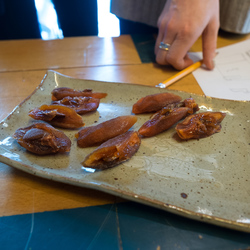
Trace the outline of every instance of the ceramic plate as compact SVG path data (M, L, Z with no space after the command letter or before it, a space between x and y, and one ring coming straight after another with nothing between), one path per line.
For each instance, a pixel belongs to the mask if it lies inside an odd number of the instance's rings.
M250 111L250 102L243 102L214 99L183 92L172 91L153 87L118 83L112 83L74 79L57 73L53 71L48 71L43 80L31 96L15 108L13 112L0 123L0 161L23 171L45 178L74 185L95 189L138 202L152 206L190 218L242 231L250 232ZM51 102L51 93L52 89L64 86L77 89L91 88L93 91L109 93L107 97L102 100L97 112L82 116L87 127L118 116L131 114L132 106L139 98L150 94L168 91L179 95L183 98L193 97L200 106L200 111L221 111L227 114L222 123L222 131L207 138L198 140L182 141L177 140L174 127L156 137L142 139L141 147L135 155L128 161L116 167L103 171L92 171L82 168L81 163L87 154L95 148L82 149L77 147L75 136L76 130L63 130L73 142L70 154L61 154L50 156L35 156L24 149L11 137L18 127L26 127L35 121L27 115L28 111L33 108ZM138 121L131 129L136 130L150 117L146 115L138 115Z

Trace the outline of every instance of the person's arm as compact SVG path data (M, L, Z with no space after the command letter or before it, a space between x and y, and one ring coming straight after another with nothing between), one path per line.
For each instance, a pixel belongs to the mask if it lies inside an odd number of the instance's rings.
M217 38L219 26L219 0L168 0L158 20L158 25L159 31L155 46L156 62L162 65L171 65L177 69L180 70L192 64L192 60L188 57L187 53L198 38L202 35L203 55L203 62L208 69L214 68L213 61L217 44ZM168 51L163 50L159 48L160 42L163 42L171 45Z

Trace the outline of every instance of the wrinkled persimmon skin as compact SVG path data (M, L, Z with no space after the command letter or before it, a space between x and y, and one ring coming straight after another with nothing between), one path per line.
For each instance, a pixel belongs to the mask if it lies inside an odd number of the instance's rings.
M190 98L188 98L181 102L173 104L170 104L154 114L150 119L143 124L139 130L139 134L145 137L151 137L156 135L164 131L165 131L171 127L179 121L187 116L187 115L192 114L198 110L199 110L198 104L195 103L194 99Z
M136 123L137 119L137 117L132 115L127 115L129 116L120 116L107 121L106 121L94 126L86 127L82 129L75 135L77 139L77 143L79 147L86 148L84 147L98 146L102 143L110 139L126 132Z
M129 131L109 140L102 144L96 149L86 157L82 163L83 166L87 168L91 168L100 170L104 170L116 166L121 163L128 160L136 153L140 146L141 142L140 137L138 133L139 132Z
M77 90L65 87L55 88L51 93L52 95L52 101L55 101L63 99L63 98L68 96L73 97L80 97L78 96L87 97L91 97L99 99L105 98L107 95L107 93L104 93L92 92L92 89Z
M99 106L100 100L100 99L89 97L80 97L82 96L76 97L71 97L67 96L62 99L57 101L53 101L52 104L61 105L63 105L74 109L77 113L81 115L86 113L96 111Z
M13 136L17 141L20 145L30 152L39 155L45 155L52 154L69 152L71 147L71 141L63 132L58 130L54 128L48 124L42 123L36 123L24 128L17 129Z
M169 104L174 103L180 102L181 101L181 97L171 93L159 93L157 94L149 95L140 99L134 104L132 108L132 112L135 114L140 114L145 113L156 112L158 111Z
M221 123L224 118L227 114L220 112L202 112L204 113L200 113L191 115L184 119L184 121L178 124L177 125L175 129L176 129L177 133L181 139L185 140L192 139L198 139L207 137L212 135L215 133L220 132L221 128Z
M81 116L77 114L75 110L71 108L65 106L59 105L42 105L41 107L35 108L29 112L29 116L37 120L42 120L47 122L54 126L64 128L72 129L76 129L81 127L85 125L84 124Z

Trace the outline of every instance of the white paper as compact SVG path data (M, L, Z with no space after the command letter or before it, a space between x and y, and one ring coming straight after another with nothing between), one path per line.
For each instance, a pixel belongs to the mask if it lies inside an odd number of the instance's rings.
M207 70L203 68L200 68L193 72L193 74L203 91L206 96L224 99L237 100L250 100L250 39L242 42L232 45L221 48L217 50L218 54L214 60L215 64L215 68L211 71ZM196 56L200 55L198 52Z

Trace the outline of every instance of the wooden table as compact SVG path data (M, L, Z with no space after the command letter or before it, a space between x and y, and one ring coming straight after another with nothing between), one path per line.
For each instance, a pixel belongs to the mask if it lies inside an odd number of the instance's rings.
M81 37L66 38L61 40L22 40L0 41L0 121L4 118L24 99L37 87L48 69L53 70L72 77L113 82L135 83L154 86L177 72L173 68L158 65L153 62L144 63L137 52L139 47L153 41L146 41L136 44L129 34L115 38ZM22 172L0 162L0 219L13 219L12 223L1 227L5 232L4 237L15 237L13 231L22 229L23 225L15 224L14 218L19 218L18 215L43 214L47 211L70 211L76 208L84 209L101 205L111 207L115 204L123 204L129 211L132 207L135 214L135 220L141 216L146 218L156 210L132 203L129 207L126 201L108 194L88 189L76 187L39 178ZM187 228L183 231L182 225L178 228L165 221L172 232L176 232L173 236L173 243L161 235L159 240L152 239L151 243L156 247L148 249L191 249L198 244L202 248L206 249L207 244L214 244L220 248L234 246L233 250L250 246L250 241L246 241L248 235L243 233L235 232L221 228L192 221L167 214L167 216L183 223L196 223L194 228ZM191 74L169 87L171 89L180 90L200 94L204 94L192 74ZM145 249L141 239L135 236L135 232L131 231L131 235L126 238L131 240L129 245L119 241L117 249ZM250 38L250 36L238 36L221 33L218 40L218 48ZM201 51L201 40L198 40L190 51ZM48 249L57 244L55 240L48 242L43 242L44 246L48 246ZM97 239L93 237L96 245L90 244L88 249L98 249ZM63 227L65 235L72 235L71 228ZM96 225L97 237L103 225ZM34 230L35 226L39 227L35 220L35 225L28 226L29 230ZM31 244L26 246L32 247L31 241L26 238L24 243ZM152 231L164 229L160 226L152 229ZM5 239L6 247L11 242ZM206 227L211 231L206 234ZM187 238L192 234L192 241ZM82 242L84 242L84 235L82 235ZM25 248L21 244L19 249ZM7 232L5 227L10 228ZM174 246L169 248L163 246ZM166 216L163 212L161 216Z

